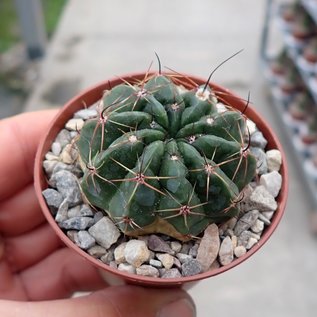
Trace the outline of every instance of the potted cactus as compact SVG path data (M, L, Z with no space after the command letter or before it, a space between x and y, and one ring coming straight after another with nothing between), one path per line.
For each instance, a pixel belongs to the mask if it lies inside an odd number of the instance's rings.
M131 75L104 82L74 98L60 112L40 145L36 160L35 185L45 216L63 241L100 268L131 282L146 285L164 285L173 286L219 274L240 263L257 251L270 236L279 222L285 207L287 187L286 163L280 144L269 127L246 101L216 85L195 77L158 71ZM252 150L250 145L257 143L256 136L252 141L251 134L263 134L266 138L263 148L272 153L277 152L277 169L272 165L265 173L277 173L280 184L276 193L264 198L270 200L270 208L261 200L268 192L263 185L269 178L260 182L262 163L259 164L259 149ZM64 148L56 153L51 149L67 126L72 137ZM255 225L261 218L265 223L265 229L260 228L257 234L245 229ZM245 245L236 237L235 242L227 235L239 232L248 236ZM69 189L75 174L80 192L75 194ZM55 197L60 194L62 201L58 207L50 201L50 195ZM258 201L252 199L252 193L261 188L261 192ZM190 245L192 254L184 256L184 246ZM247 222L249 226L237 229L235 225L243 217L240 225ZM68 161L61 167L60 157L66 155ZM72 175L70 180L63 181L62 173ZM229 239L231 251L227 254L225 249ZM265 205L263 213L256 210ZM103 249L105 253L101 256L96 254ZM82 214L81 220L73 215ZM108 255L112 248L111 260Z

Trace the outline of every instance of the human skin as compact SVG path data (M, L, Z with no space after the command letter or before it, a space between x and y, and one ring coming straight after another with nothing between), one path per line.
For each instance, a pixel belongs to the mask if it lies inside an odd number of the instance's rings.
M195 307L193 301L187 293L179 289L151 289L134 286L122 286L112 287L108 286L97 269L71 250L64 246L45 220L36 198L33 186L33 168L35 155L39 140L44 133L50 122L56 114L55 109L23 114L0 121L0 316L13 317L23 316L28 317L73 317L98 317L102 316L113 317L162 317L177 316L188 317L195 316ZM73 298L73 293L81 291L89 292L89 295Z

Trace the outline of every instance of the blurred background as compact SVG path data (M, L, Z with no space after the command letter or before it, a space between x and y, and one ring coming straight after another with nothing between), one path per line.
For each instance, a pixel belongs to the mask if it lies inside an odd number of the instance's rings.
M199 317L226 316L282 317L315 316L317 309L317 242L316 238L317 190L317 90L316 78L317 70L317 0L283 1L260 0L256 1L244 0L211 1L203 0L160 0L111 1L107 0L0 0L0 119L25 111L61 106L78 92L100 81L126 73L146 70L155 57L154 52L158 53L163 65L181 72L190 73L206 78L213 69L232 54L243 48L242 53L223 65L214 75L212 80L230 89L245 98L251 91L251 100L256 108L270 123L285 147L289 165L290 181L289 201L284 218L277 231L263 249L246 262L228 272L197 284L190 291L197 304Z

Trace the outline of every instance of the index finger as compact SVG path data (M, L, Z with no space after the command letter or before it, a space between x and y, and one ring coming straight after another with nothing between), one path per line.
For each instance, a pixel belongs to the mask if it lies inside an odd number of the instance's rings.
M36 151L40 139L45 132L49 124L56 114L57 110L44 110L42 111L25 113L0 121L0 202L14 194L33 180L33 168Z

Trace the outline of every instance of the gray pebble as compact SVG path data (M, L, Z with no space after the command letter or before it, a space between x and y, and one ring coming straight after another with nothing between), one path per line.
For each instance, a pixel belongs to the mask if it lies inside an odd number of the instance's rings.
M89 217L75 217L66 220L60 223L60 227L65 229L67 230L71 229L78 230L84 230L88 228L94 224L93 219Z
M190 240L189 242L183 243L181 249L179 253L188 254L190 249L193 245L193 242L192 244Z
M57 190L61 193L63 197L67 199L70 205L75 205L79 204L82 200L81 194L78 182L76 176L70 172L65 170L62 170L52 175L49 182L53 187L57 188Z
M178 278L182 277L182 276L178 269L176 268L171 268L173 269L165 270L165 271L161 276L161 278Z
M274 212L277 208L277 203L272 195L263 185L256 187L252 193L249 199L250 204L255 208L253 209L257 209L260 211L270 211L274 210Z
M251 152L255 157L257 161L257 173L260 175L264 174L268 172L268 168L267 164L266 155L264 151L260 148L256 147L251 147L250 150Z
M107 217L104 217L88 229L89 232L95 239L98 244L107 249L116 242L120 236L120 233L118 229L112 221ZM93 218L92 221L94 222Z
M199 245L197 242L195 245L191 247L188 253L188 254L194 258L198 257L197 256Z
M158 236L156 235L150 235L148 239L148 248L153 251L157 252L166 253L173 255L175 254L175 253L168 244L168 243Z
M103 263L110 265L110 263L117 263L114 261L114 257L113 252L109 251L107 253L103 255L100 259Z
M55 155L51 152L47 152L45 155L45 160L54 161L58 161L59 159L59 157Z
M243 215L238 221L234 229L234 233L237 237L238 236L244 231L247 230L252 226L253 226L256 221L257 220L259 215L259 211L257 210L252 210Z
M182 253L177 253L176 256L179 260L182 264L183 263L188 260L192 259L192 257L190 255Z
M72 208L69 210L68 211L68 216L69 218L76 217L88 216L90 217L94 216L94 214L90 207L86 205L80 205L82 206L77 206Z
M159 277L159 273L158 269L152 266L148 265L143 265L137 268L136 269L136 273L139 275L153 277Z
M64 200L62 194L55 190L56 189L46 188L42 193L42 194L44 197L48 206L51 207L58 209L61 204L63 201Z
M65 129L64 129L60 131L57 136L55 142L57 142L61 145L62 149L65 145L70 143L71 141L71 137L69 131L68 131Z
M264 137L262 132L260 131L255 131L251 136L251 141L250 139L251 145L251 146L256 147L258 147L264 150L267 144L267 140Z
M269 220L271 220L274 214L274 211L264 211L266 212L262 212L262 215L268 219Z
M96 223L104 217L104 214L100 211L99 211L95 213L94 216L94 222Z
M55 221L59 223L64 221L68 219L68 207L69 205L67 199L64 199L60 206L59 207L55 217Z
M238 246L242 246L246 247L250 238L252 237L252 232L248 231L243 231L240 235L239 237L238 235Z
M103 256L107 253L107 250L104 248L98 245L95 245L93 246L87 250L87 253L91 255L91 256L95 258L99 258Z
M182 265L182 274L184 277L198 274L202 272L202 267L200 263L195 259L191 259L193 258L186 260Z
M60 171L63 170L69 171L70 172L79 178L82 177L83 173L81 169L77 168L76 166L72 164L73 165L66 164L62 162L57 162L54 167L53 172L53 174L55 174Z
M83 230L79 231L75 240L75 243L82 249L86 250L94 246L95 244L95 239L86 231Z

